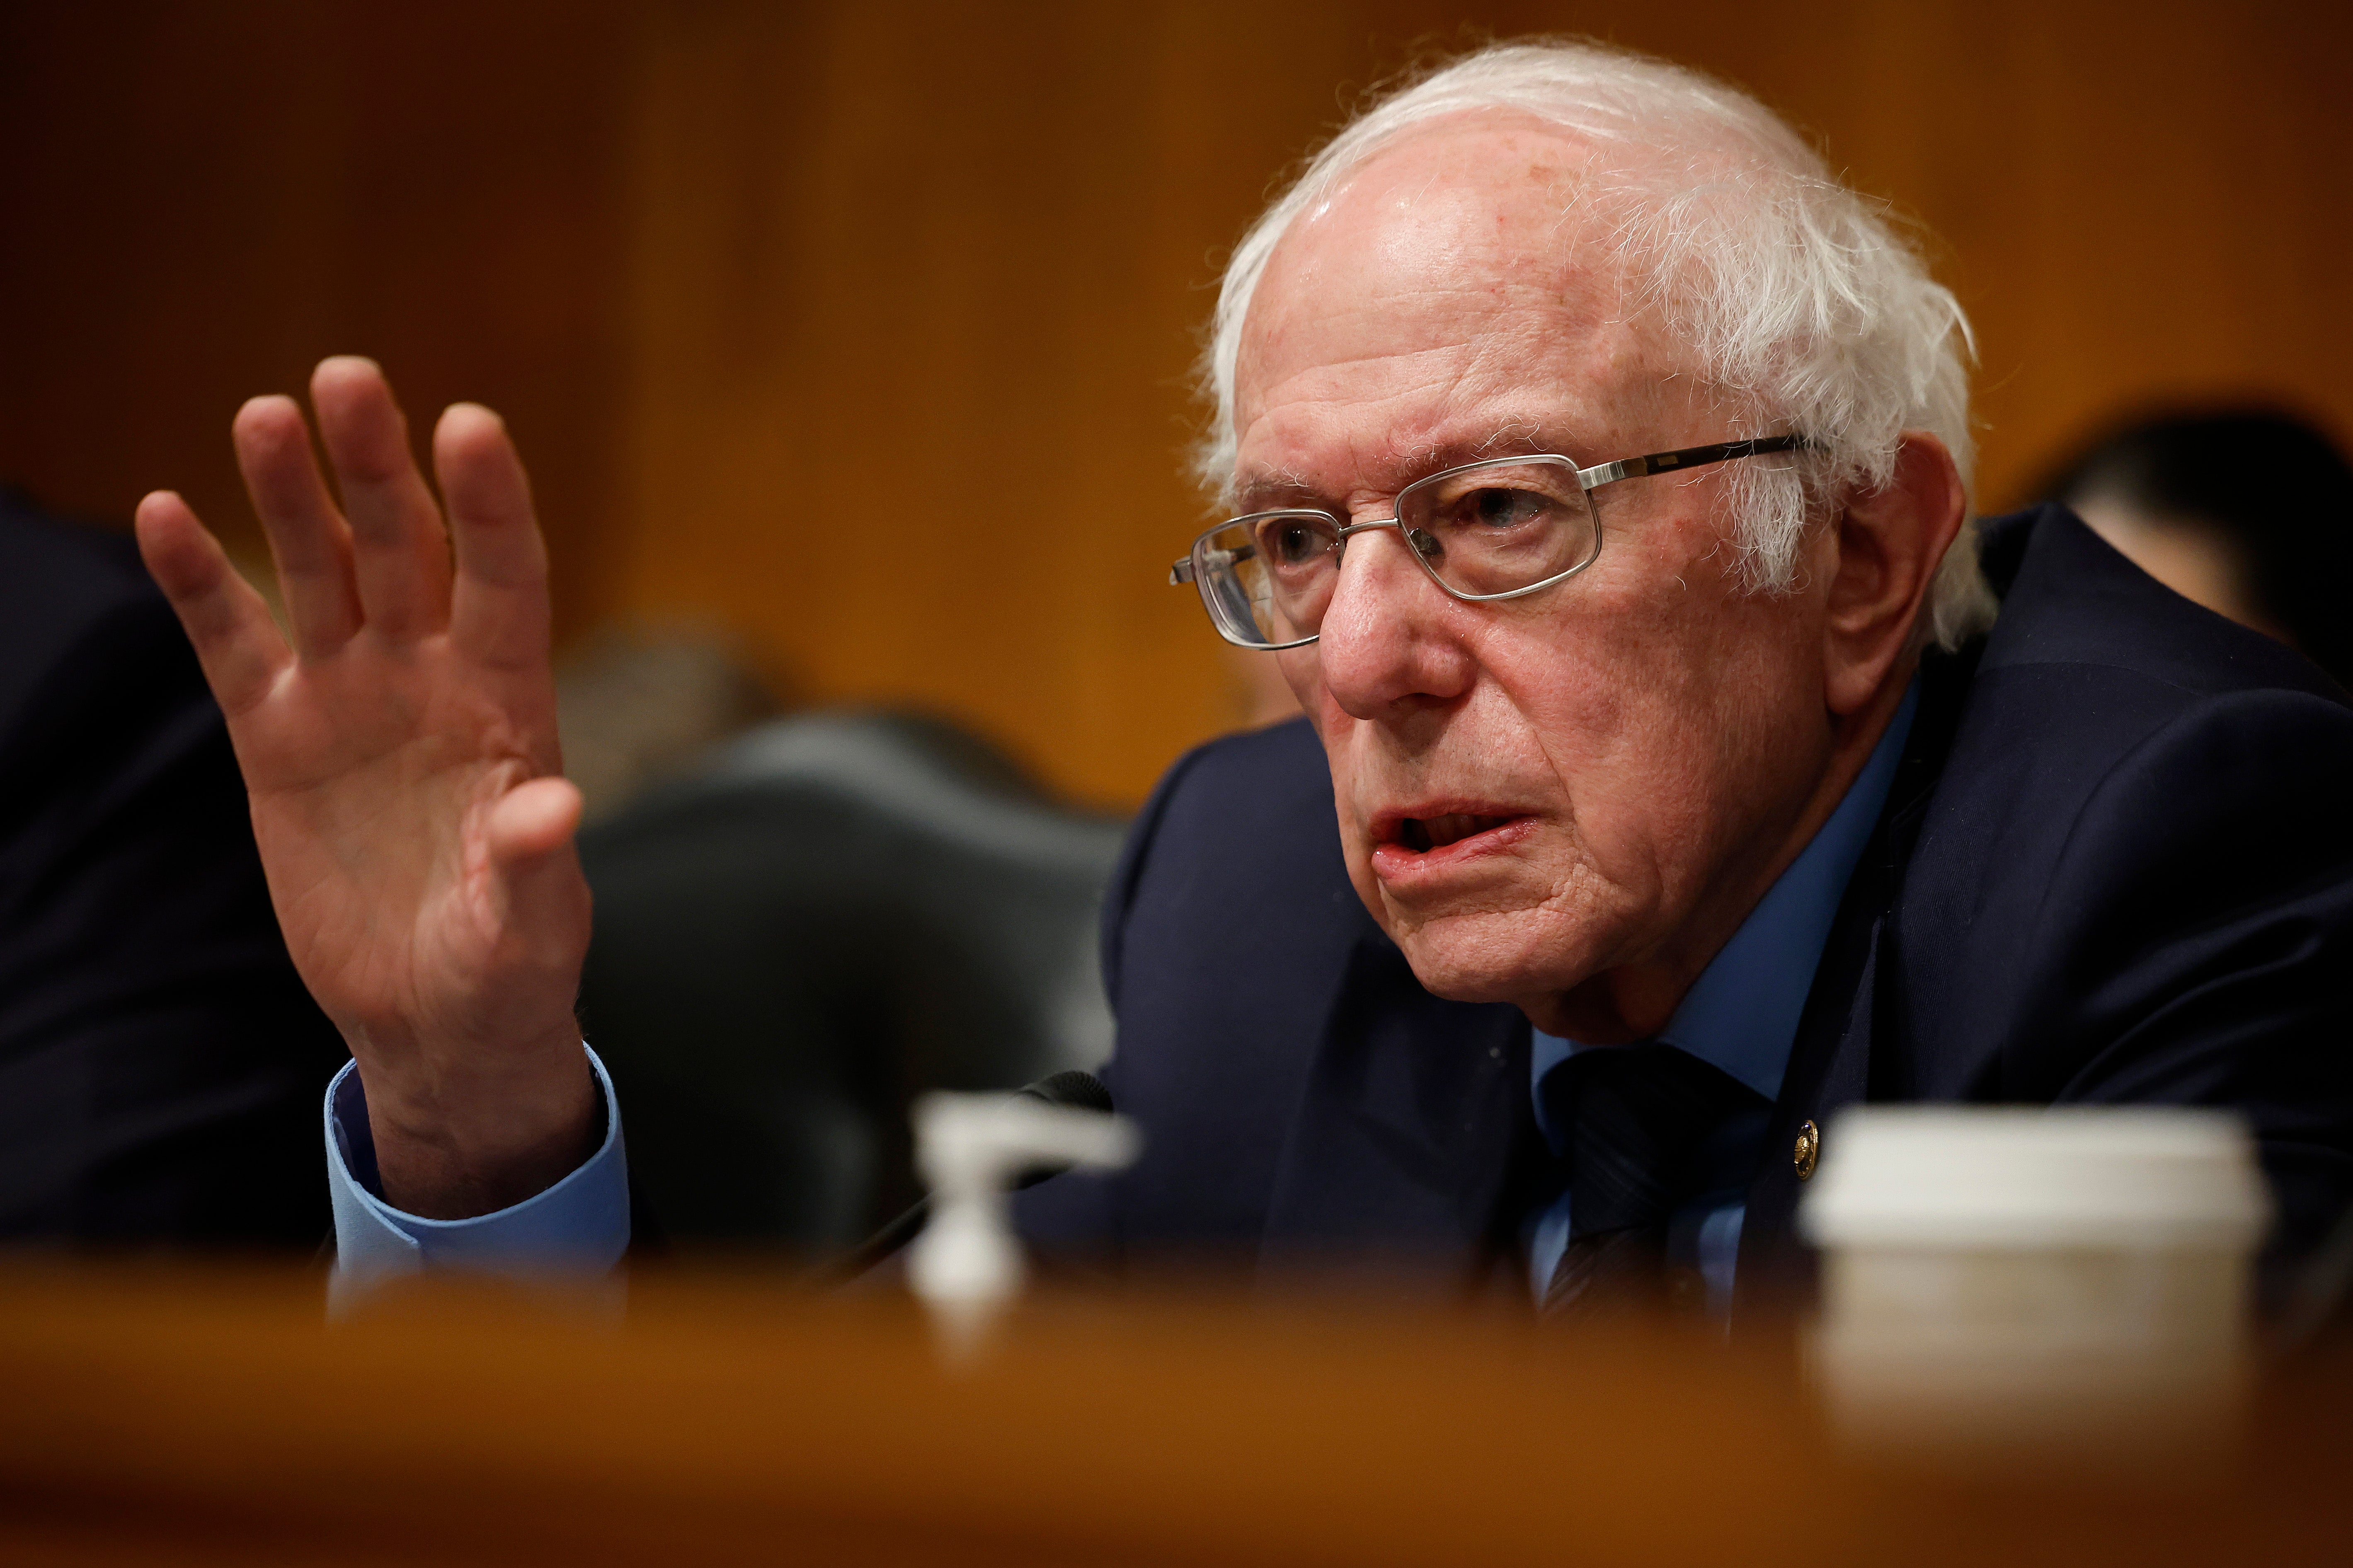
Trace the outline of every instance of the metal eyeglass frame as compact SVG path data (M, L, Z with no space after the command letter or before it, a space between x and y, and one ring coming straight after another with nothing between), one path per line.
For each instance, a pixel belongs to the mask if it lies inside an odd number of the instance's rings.
M1334 513L1305 508L1275 509L1226 520L1198 536L1187 556L1171 565L1168 584L1195 584L1214 627L1229 643L1255 651L1274 651L1313 644L1320 634L1279 644L1245 642L1229 631L1210 596L1208 553L1211 538L1229 528L1278 517L1316 518L1333 525L1336 547L1356 533L1403 526L1398 518L1408 497L1437 483L1484 469L1546 461L1567 466L1586 495L1603 486L1665 471L1676 471L1752 456L1810 448L1814 445L1806 436L1788 435L1701 446L1631 458L1583 468L1560 454L1534 454L1492 458L1441 470L1400 489L1388 519L1351 524ZM1461 602L1482 603L1512 599L1539 592L1585 570L1600 554L1601 529L1598 509L1594 510L1594 543L1585 558L1573 566L1520 588L1485 595L1465 593L1445 583L1419 547L1408 552L1439 588Z

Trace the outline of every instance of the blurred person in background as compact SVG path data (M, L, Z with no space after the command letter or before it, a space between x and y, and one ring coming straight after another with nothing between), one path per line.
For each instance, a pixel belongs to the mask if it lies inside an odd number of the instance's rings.
M2245 409L2182 414L2137 422L2100 439L2064 464L2040 493L2070 507L2103 538L2145 571L2187 598L2296 647L2344 684L2353 683L2353 616L2346 609L2345 584L2353 582L2353 467L2325 434L2303 421L2274 411Z
M1031 1236L1103 1255L1204 1247L1267 1266L1355 1254L1494 1275L1556 1311L1656 1295L1722 1307L1795 1258L1793 1215L1833 1111L1862 1100L2215 1105L2248 1120L2282 1205L2282 1250L2306 1247L2353 1192L2353 708L2308 660L2165 592L2056 507L1973 523L1964 318L1878 213L1761 104L1679 68L1589 45L1484 49L1382 100L1336 137L1247 236L1229 268L1208 356L1216 417L1203 470L1235 514L1177 563L1226 638L1275 661L1306 717L1209 744L1176 763L1138 820L1105 906L1105 975L1120 1032L1106 1079L1147 1141L1141 1163L1112 1180L1055 1179L1024 1194ZM231 719L272 890L297 963L356 1058L330 1091L328 1157L346 1281L442 1265L598 1268L628 1242L621 1106L572 1013L591 920L554 719L545 559L519 458L493 413L457 405L432 431L435 497L378 367L336 358L310 388L332 494L292 399L248 403L233 437L287 588L289 639L178 496L143 501L139 538ZM879 549L892 534L855 482L819 516Z
M347 1055L290 963L267 892L229 736L185 638L125 537L44 516L16 494L0 491L0 1241L125 1246L233 1244L316 1248L328 1231L328 1204L316 1173L316 1095Z

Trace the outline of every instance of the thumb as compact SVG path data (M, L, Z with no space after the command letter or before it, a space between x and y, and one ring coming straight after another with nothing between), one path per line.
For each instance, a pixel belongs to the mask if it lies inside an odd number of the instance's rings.
M577 786L559 775L545 775L522 784L507 792L491 808L489 825L489 849L494 862L510 876L526 872L530 867L568 846L579 824L585 801Z
M512 789L492 806L488 824L488 847L511 931L527 936L526 947L541 949L543 960L575 962L587 936L589 894L573 843L585 802L579 789L565 778L551 775L534 779Z

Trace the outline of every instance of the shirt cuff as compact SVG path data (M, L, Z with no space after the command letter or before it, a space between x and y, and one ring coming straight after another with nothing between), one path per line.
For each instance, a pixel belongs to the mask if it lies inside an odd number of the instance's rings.
M328 1086L325 1102L326 1152L338 1257L330 1291L332 1309L392 1279L429 1270L456 1269L529 1279L609 1272L628 1249L630 1232L627 1167L617 1100L602 1060L584 1046L600 1097L606 1131L595 1153L559 1182L519 1204L476 1217L444 1221L408 1215L381 1199L364 1084L352 1062Z

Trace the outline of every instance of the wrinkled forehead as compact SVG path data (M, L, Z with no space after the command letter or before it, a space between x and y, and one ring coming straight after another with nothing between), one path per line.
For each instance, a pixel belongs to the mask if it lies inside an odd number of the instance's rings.
M1620 403L1668 368L1634 306L1616 241L1625 220L1608 193L1597 149L1586 140L1520 117L1482 115L1439 122L1407 135L1361 165L1303 213L1275 248L1254 293L1240 340L1235 379L1237 432L1246 443L1268 416L1353 405L1386 408L1402 441L1435 418L1445 402L1507 403L1506 423L1540 423L1550 404L1590 398Z

